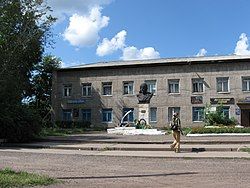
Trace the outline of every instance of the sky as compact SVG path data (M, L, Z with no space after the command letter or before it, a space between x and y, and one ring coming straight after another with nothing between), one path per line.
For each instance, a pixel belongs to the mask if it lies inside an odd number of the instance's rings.
M53 9L52 15L58 19L52 27L53 37L55 44L51 47L46 47L45 53L56 56L62 60L62 66L67 67L76 65L110 61L132 60L145 59L169 58L225 55L250 55L249 41L250 33L250 0L47 0L47 4Z

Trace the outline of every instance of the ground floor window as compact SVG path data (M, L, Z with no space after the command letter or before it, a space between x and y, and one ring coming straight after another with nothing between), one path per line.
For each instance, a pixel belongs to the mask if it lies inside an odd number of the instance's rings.
M70 109L63 109L63 113L62 120L65 121L72 121L72 110Z
M227 118L229 118L229 108L231 107L226 106L225 108L225 105L222 109L223 116Z
M179 113L179 118L180 116L180 107L169 107L168 110L168 121L170 122L172 119L173 114L175 113Z
M112 122L112 109L103 109L102 112L102 121L107 123Z
M151 109L150 107L150 122L157 122L157 108L156 107L152 107Z
M192 114L192 118L194 122L200 122L204 120L204 107L193 107Z
M91 122L91 109L82 109L82 120L85 121Z
M127 112L132 111L126 115L123 120L123 122L133 122L134 120L134 109L132 108L123 108L123 117Z

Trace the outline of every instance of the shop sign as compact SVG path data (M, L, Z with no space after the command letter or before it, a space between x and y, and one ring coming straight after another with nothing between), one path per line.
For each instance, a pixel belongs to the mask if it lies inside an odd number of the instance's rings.
M240 108L236 108L235 110L235 114L238 115L242 114L241 113L241 112Z
M85 100L81 99L71 99L67 101L67 104L81 104L85 103Z
M234 104L235 102L234 98L210 98L210 103L213 104Z
M191 96L191 104L202 104L203 102L203 97L201 96Z

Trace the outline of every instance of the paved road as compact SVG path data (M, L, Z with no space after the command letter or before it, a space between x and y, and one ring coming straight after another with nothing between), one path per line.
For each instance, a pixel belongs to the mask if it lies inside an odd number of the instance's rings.
M0 168L9 167L19 170L23 170L51 176L63 180L65 183L49 186L50 188L71 187L84 187L88 188L97 187L107 187L111 188L122 187L144 187L170 187L177 188L181 187L208 188L218 187L223 188L243 188L250 187L250 161L246 159L212 159L164 158L124 157L96 156L88 156L77 153L71 153L65 150L59 153L58 150L52 150L41 152L30 152L27 148L24 153L22 150L7 150L2 149L0 152Z

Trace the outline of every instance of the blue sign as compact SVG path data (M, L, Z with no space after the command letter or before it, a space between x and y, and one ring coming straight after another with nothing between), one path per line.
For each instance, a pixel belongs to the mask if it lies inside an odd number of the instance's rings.
M83 99L71 99L66 102L69 104L81 104L85 103L85 100Z

